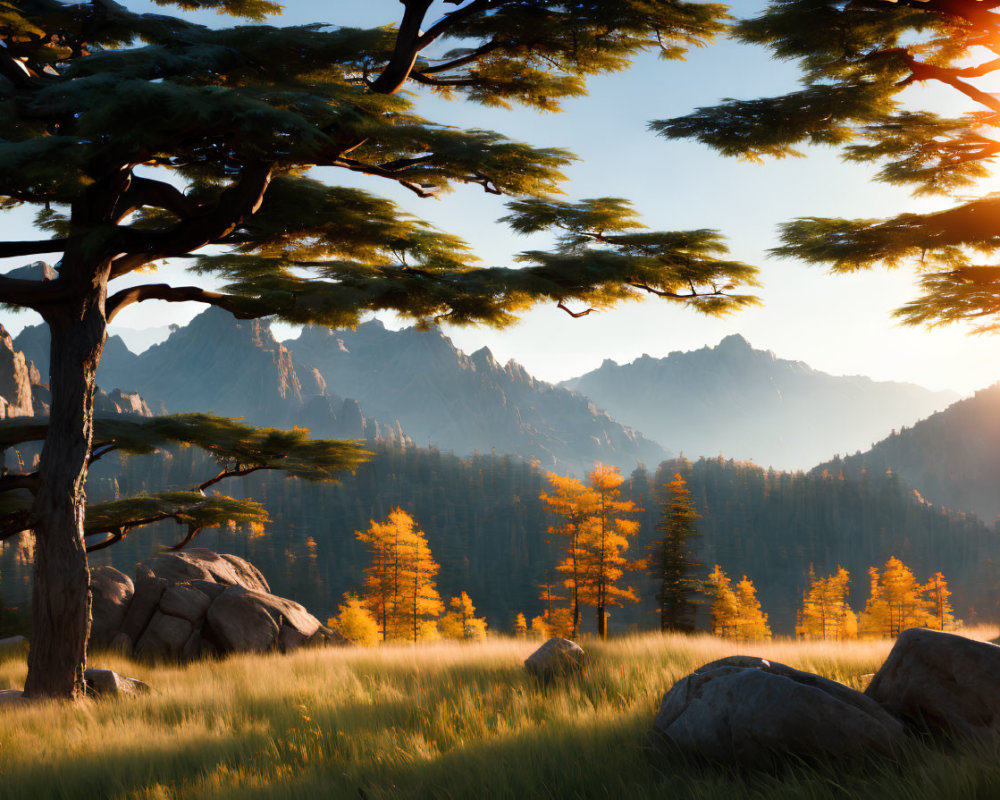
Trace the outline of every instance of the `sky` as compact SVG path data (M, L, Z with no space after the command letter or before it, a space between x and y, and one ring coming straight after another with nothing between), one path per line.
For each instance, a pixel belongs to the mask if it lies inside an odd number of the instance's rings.
M756 347L837 375L864 375L968 394L1000 380L1000 336L970 336L962 327L927 329L900 327L890 312L915 295L912 269L868 271L848 276L831 276L821 268L770 258L766 251L777 244L777 224L799 216L876 217L946 206L947 199L915 200L904 190L871 182L874 168L844 164L833 149L806 149L806 157L758 164L725 158L695 142L663 140L646 129L649 121L677 116L727 97L752 97L782 93L796 87L796 65L771 60L765 50L725 41L691 53L685 62L665 62L650 54L639 58L630 71L590 81L588 96L566 102L564 114L543 114L523 109L504 111L418 94L416 113L446 124L492 129L534 145L567 147L581 159L567 170L566 200L615 195L631 199L650 229L716 228L726 236L733 257L761 268L763 306L717 320L655 298L575 320L551 305L528 312L518 326L505 330L444 327L447 334L467 353L486 345L501 362L513 358L538 378L557 382L597 368L607 358L624 364L646 354L656 357L715 344L726 335L739 332ZM329 169L315 171L322 179L359 186L392 199L433 224L470 242L484 265L509 265L517 251L545 246L543 239L517 237L495 220L504 214L503 199L467 186L441 198L422 200L392 182ZM275 24L326 22L350 27L395 23L402 8L398 0L289 1ZM117 318L110 331L181 325L203 309L201 305L149 302L130 307ZM27 238L28 215L16 212L0 217L0 236L12 239ZM915 103L929 96L952 111L962 107L947 94L916 89ZM0 321L13 332L34 321L29 314L1 313ZM763 5L754 0L736 0L731 9L736 16L753 16ZM160 281L182 276L182 267L169 265L142 280ZM129 8L159 10L142 0L126 0ZM277 326L279 338L297 335L292 328ZM990 179L981 189L1000 189L1000 179ZM206 24L221 24L227 20L205 15Z

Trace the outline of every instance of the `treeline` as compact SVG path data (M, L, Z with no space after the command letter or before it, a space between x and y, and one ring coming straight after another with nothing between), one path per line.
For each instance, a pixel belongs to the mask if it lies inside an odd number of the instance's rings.
M263 501L272 519L262 530L205 530L193 544L235 553L260 566L276 593L301 601L322 618L337 616L345 593L360 591L369 557L355 534L398 507L410 513L420 526L441 569L437 587L444 598L468 592L492 629L512 630L519 611L531 618L545 611L538 587L553 579L564 552L562 539L547 532L561 520L548 512L539 495L552 489L545 473L514 457L480 455L465 459L431 449L378 447L375 456L339 485L307 483L271 475L253 475L226 485L226 492ZM819 575L833 573L839 564L856 576L896 555L920 575L947 574L956 616L966 621L1000 618L1000 536L978 519L927 505L895 475L866 473L854 479L835 474L782 473L721 459L664 462L654 473L638 468L621 485L621 498L644 510L629 516L641 523L628 551L645 555L655 536L660 511L655 487L683 473L699 516L694 548L705 579L716 563L732 576L751 575L774 633L792 635L811 565ZM192 447L168 454L98 462L87 491L92 500L190 485L218 472L218 465ZM152 530L136 530L124 542L94 555L94 564L110 563L131 575L136 562L180 538L173 523L161 523ZM609 631L657 627L657 585L641 571L630 576L640 601L610 610ZM0 589L10 602L25 602L27 565L10 546L0 553ZM700 605L695 625L709 629L709 603ZM852 587L851 606L864 607L864 587ZM583 618L583 631L594 631L593 619Z

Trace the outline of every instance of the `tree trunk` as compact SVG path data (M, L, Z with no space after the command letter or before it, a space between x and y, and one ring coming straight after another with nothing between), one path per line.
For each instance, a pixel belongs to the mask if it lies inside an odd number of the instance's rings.
M39 467L40 484L33 508L32 526L36 537L35 550L31 640L25 693L31 697L52 697L73 699L82 695L90 621L90 584L83 533L85 505L85 486L91 447L96 370L104 344L106 325L103 308L103 290L96 288L70 312L47 317L51 336L50 359L50 383L52 398L49 427Z
M606 639L606 629L607 615L605 606L603 602L599 602L597 608L597 625L599 638L602 640Z

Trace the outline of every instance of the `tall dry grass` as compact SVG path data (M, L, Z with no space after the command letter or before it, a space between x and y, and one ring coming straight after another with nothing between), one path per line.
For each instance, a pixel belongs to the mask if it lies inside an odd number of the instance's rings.
M737 652L763 656L851 684L879 667L891 642L816 643L785 641L738 645L706 636L687 637L648 634L585 643L590 659L582 676L546 691L525 677L522 661L539 643L495 638L479 645L443 642L421 646L397 645L375 649L315 650L286 655L249 656L177 666L147 666L110 653L94 656L94 664L147 680L156 690L147 697L75 705L45 704L0 713L0 798L283 798L615 798L830 798L847 796L901 798L1000 796L1000 760L995 752L969 751L946 753L918 745L900 767L877 763L834 769L794 765L782 774L737 775L698 765L664 765L649 759L641 743L663 694L675 680L703 663ZM26 672L22 653L0 657L0 688L21 686ZM995 637L995 630L975 632L981 640Z

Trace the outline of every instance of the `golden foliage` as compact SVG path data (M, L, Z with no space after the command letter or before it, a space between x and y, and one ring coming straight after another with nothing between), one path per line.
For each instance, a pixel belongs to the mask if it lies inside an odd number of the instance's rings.
M344 596L344 602L338 606L339 616L328 619L328 625L340 631L343 636L353 643L362 646L368 647L376 645L379 640L379 625L359 597L349 593Z
M463 591L460 596L451 598L449 602L449 610L438 623L438 628L443 638L474 640L478 641L485 639L487 626L485 617L475 618L475 608L467 593Z
M848 604L848 592L850 581L849 572L838 565L838 572L822 578L817 577L810 566L810 585L804 595L803 605L796 628L796 633L800 638L844 640L857 637L857 619Z
M708 592L713 599L711 607L712 625L712 633L723 637L744 640L771 639L772 633L767 621L767 614L762 611L753 583L744 575L734 590L728 577L717 563L705 584Z
M365 573L363 600L378 621L383 639L410 639L416 642L420 637L420 623L430 617L435 617L444 610L434 579L440 567L432 558L424 533L416 528L413 518L400 507L390 512L385 522L371 521L368 531L356 531L356 537L370 548L371 562Z

